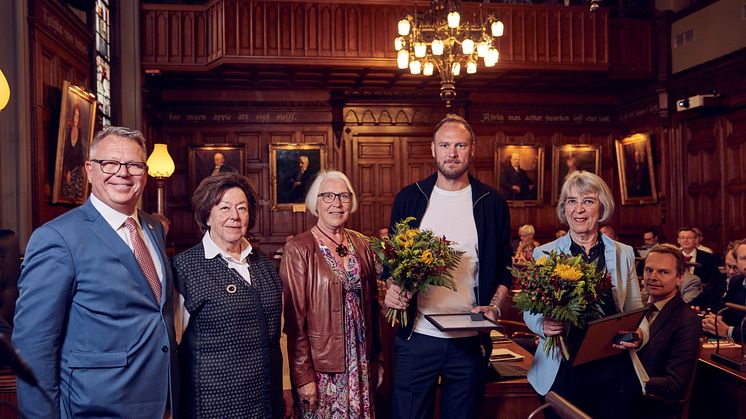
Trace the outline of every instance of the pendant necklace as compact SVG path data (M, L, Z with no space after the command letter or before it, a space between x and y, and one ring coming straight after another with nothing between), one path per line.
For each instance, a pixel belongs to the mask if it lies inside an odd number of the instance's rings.
M319 231L336 245L335 252L336 252L338 256L343 258L347 256L349 254L349 250L347 246L341 243L338 243L330 236L317 226L316 227L318 231Z

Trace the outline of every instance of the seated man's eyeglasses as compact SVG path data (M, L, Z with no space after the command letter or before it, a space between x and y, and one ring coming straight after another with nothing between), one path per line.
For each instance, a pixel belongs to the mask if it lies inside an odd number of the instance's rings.
M101 160L93 159L89 161L99 164L103 173L108 174L114 174L118 173L122 166L125 166L128 174L132 176L139 176L145 174L148 167L145 162L129 162L125 163L112 160Z
M330 192L323 192L318 194L322 201L326 203L332 203L338 197L341 203L346 203L350 202L353 194L349 192L334 193Z

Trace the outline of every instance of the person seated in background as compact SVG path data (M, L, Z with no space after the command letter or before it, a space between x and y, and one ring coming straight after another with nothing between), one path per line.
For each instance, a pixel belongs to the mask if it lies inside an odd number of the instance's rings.
M696 233L695 242L696 247L698 250L714 254L714 251L710 248L702 244L704 239L704 236L702 230L698 227L692 227L692 230Z
M382 239L388 236L389 232L389 231L388 227L381 227L378 231L378 237Z
M605 225L600 228L600 232L602 233L611 239L615 241L619 241L618 237L615 230L612 226L608 225Z
M650 326L650 337L647 345L636 352L649 377L649 381L644 387L644 393L670 400L680 400L684 398L689 383L695 370L699 351L702 328L698 318L694 312L690 310L680 295L679 288L684 279L685 266L683 257L680 251L672 246L657 246L651 249L645 261L644 276L645 288L649 297L649 310L646 316ZM663 418L678 417L681 406L644 399L640 402L639 417Z
M533 259L532 253L534 249L540 245L539 241L534 240L535 232L535 228L530 224L526 224L519 227L518 231L520 239L519 241L513 257L514 262L525 261L532 261Z
M689 272L697 275L706 287L712 278L716 278L719 274L718 267L719 263L718 259L714 254L696 249L696 231L691 227L683 227L678 230L678 243L683 254L686 262L695 264L688 267Z
M728 281L728 288L722 300L721 304L715 307L713 311L718 310L724 306L724 303L733 303L741 305L746 304L746 287L744 283L744 275L746 275L746 238L735 243L733 249L730 253L735 260L736 264L735 268L736 272ZM741 343L743 338L742 334L741 323L745 313L734 310L727 310L720 317L713 313L708 313L704 318L702 322L702 326L705 332L722 337L729 337L737 342ZM717 333L715 331L717 322Z
M643 258L647 257L648 252L655 246L659 244L659 236L656 229L650 227L644 231L643 236L644 246L638 249L639 254Z
M559 229L555 234L555 238L557 239L566 235L567 233L567 231L563 229Z
M724 261L725 273L718 276L716 280L712 281L704 288L702 293L690 303L696 311L710 311L715 307L720 305L722 300L729 285L731 278L738 276L737 262L732 251L735 245L739 241L732 241L727 245L724 255Z

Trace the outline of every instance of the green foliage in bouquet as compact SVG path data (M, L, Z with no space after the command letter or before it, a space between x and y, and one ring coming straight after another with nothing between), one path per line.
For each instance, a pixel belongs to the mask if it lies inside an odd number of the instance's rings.
M401 287L401 293L411 292L415 294L426 289L430 286L441 286L455 291L456 287L450 271L458 264L463 253L450 247L452 243L444 237L437 237L431 230L422 230L410 227L409 222L416 220L413 216L397 222L394 231L388 236L381 238L374 237L370 238L372 250L378 260L388 269L393 283ZM386 314L386 318L393 327L398 321L403 326L407 325L407 315L405 311L388 308Z
M612 287L611 278L606 271L596 272L597 262L585 262L581 256L574 256L551 251L535 261L529 261L525 266L510 268L520 292L513 299L517 309L535 314L540 314L579 328L585 328L589 320L602 317L601 301L603 297ZM548 356L558 348L565 359L569 359L569 352L563 335L558 335L546 338L543 349Z

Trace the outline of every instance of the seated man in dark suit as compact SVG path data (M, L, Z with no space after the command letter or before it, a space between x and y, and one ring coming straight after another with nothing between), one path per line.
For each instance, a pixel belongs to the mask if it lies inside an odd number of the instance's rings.
M736 242L731 253L735 260L736 275L730 278L728 282L728 288L721 304L714 309L716 311L723 307L726 302L742 305L746 304L746 285L744 284L746 272L746 239ZM703 320L702 324L705 332L715 335L715 324L717 320L717 334L722 337L732 337L736 342L741 343L743 338L742 334L741 323L744 317L744 313L736 310L728 310L716 319L716 315L712 313L708 314Z
M650 336L648 344L637 353L650 378L645 387L645 393L673 401L683 399L695 369L700 346L700 339L702 328L697 316L685 303L679 293L679 286L683 281L685 265L680 250L666 246L656 246L650 250L645 262L644 281L651 305L650 310L646 316L650 325ZM678 417L680 406L646 400L641 403L640 417Z
M692 227L683 227L678 230L678 242L680 246L686 262L697 264L689 268L690 272L698 276L701 280L703 285L707 286L711 279L717 278L719 271L718 269L719 263L718 257L711 253L698 250L696 246L696 241L697 233Z
M718 307L722 307L722 301L729 286L731 279L740 275L735 257L733 253L734 246L741 241L731 241L728 245L724 253L724 260L725 274L721 273L714 281L712 280L699 296L690 302L690 305L698 311L717 311Z

